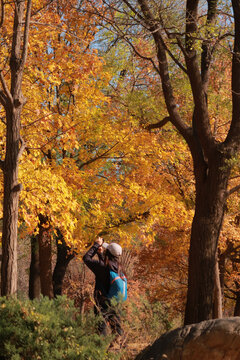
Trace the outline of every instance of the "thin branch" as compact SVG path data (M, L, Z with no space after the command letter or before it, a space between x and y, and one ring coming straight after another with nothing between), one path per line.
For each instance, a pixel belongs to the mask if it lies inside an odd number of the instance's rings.
M30 25L31 12L32 0L28 0L27 5L26 15L25 22L24 32L23 41L22 61L21 65L22 67L23 68L25 64L27 56L28 43L29 35L29 23Z
M232 59L232 85L231 83L232 91L232 119L229 131L227 136L225 142L229 148L232 147L232 150L239 149L240 138L239 125L240 123L238 114L239 114L240 95L239 97L240 90L240 83L239 85L240 69L239 57L240 47L240 24L239 19L240 9L240 5L238 1L232 1L232 6L234 18L235 28L234 45L234 49Z
M177 109L177 106L173 91L169 73L167 56L163 38L160 32L157 28L155 24L155 19L146 1L147 0L137 0L140 6L144 15L146 24L154 39L157 49L157 54L159 65L159 71L162 83L162 86L165 100L171 120L171 121L182 135L188 143L191 147L192 136L187 125L183 120L180 115Z
M228 197L234 193L235 192L239 190L240 190L240 185L238 185L234 187L227 192L227 197Z
M1 122L6 126L5 116L1 117L0 118Z
M4 0L1 0L1 16L0 23L0 27L2 27L4 21L5 11Z
M170 117L166 117L157 123L148 125L145 127L143 128L147 130L158 129L162 128L166 123L170 121Z
M94 5L92 5L96 12L97 16L98 16L113 28L109 31L115 31L113 32L119 36L119 37L116 41L120 40L118 39L123 39L133 50L139 57L143 59L151 62L155 70L159 73L159 70L153 59L150 57L145 56L141 54L131 42L128 38L127 34L124 34L122 30L120 28L117 23L107 17L103 14L100 14L100 13ZM144 17L140 14L130 5L128 1L123 0L128 7L138 16L141 21L140 23L145 29L145 24ZM123 13L118 9L114 9L114 11L119 11L117 12ZM105 4L108 5L110 9L112 8L109 4ZM104 27L109 30L105 25ZM136 21L135 17L134 20Z
M57 0L51 0L43 6L36 10L32 15L33 16L34 16L44 9L48 6L55 1Z
M233 294L236 295L236 291L235 291L232 289L226 284L224 286L226 287L228 291L229 291ZM231 299L236 299L232 297L229 296L231 295L224 295L228 298Z
M0 103L1 103L3 107L5 107L7 103L7 98L3 91L1 89L0 92Z
M237 176L233 176L228 180L233 180L237 178L240 178L240 175L235 175Z
M164 28L164 23L161 17L160 15L162 27L164 30L168 38L171 39L174 37L176 38L178 46L179 46L185 56L185 50L183 46L179 37L179 33L175 35L175 34L169 32L168 29L167 30L165 26ZM163 45L165 48L165 49L169 55L182 71L187 74L187 69L181 63L174 55L170 50L164 42Z
M158 274L158 277L169 280L178 284L182 285L187 286L187 282L185 281L186 282L178 280L177 280L170 277Z
M119 141L117 142L104 152L103 153L98 155L95 157L90 159L84 163L79 166L79 169L81 169L85 166L90 164L98 160L103 158L115 147L119 144Z
M26 125L22 125L22 129L23 128L25 129L30 127L34 125L35 123L40 122L44 119L48 118L50 116L56 114L53 112L51 113L50 113L41 117ZM30 112L31 110L34 114L34 110L33 112L30 108Z
M222 41L220 40L224 40L226 37L230 37L234 38L234 34L230 32L228 32L222 35L217 38L215 44L213 45L211 53L213 54L215 50L215 49L219 44ZM224 47L223 47L224 49L226 48Z
M201 73L204 90L206 92L208 87L209 79L209 72L212 59L211 43L206 38L202 43L201 64ZM216 17L217 11L217 1L215 0L210 0L212 1L208 1L208 7L206 24L207 26L211 25ZM205 35L208 35L209 31L207 29L207 34Z
M104 235L109 232L107 231L110 230L114 228L119 227L123 225L126 225L133 222L141 220L146 219L149 217L150 213L150 211L145 211L144 213L140 213L134 216L128 218L124 220L122 219L121 218L118 222L114 223L108 227L107 228L106 230L101 232L101 235Z
M4 161L0 159L0 168L3 172L4 171L4 167L5 163Z
M136 17L139 17L140 20L144 22L144 19L140 13L134 9L134 8L127 0L123 0L123 1L134 14L138 16Z
M12 105L13 103L13 99L9 89L8 88L8 87L2 73L2 70L0 70L0 81L2 85L3 89L7 99L9 100Z
M41 150L49 144L55 140L59 137L65 134L69 131L73 129L78 125L81 123L79 122L78 122L74 124L65 130L60 133L57 133L57 134L53 136L41 146L39 147L29 147L29 149L34 150Z
M168 48L164 42L163 44L165 48L165 49L169 55L176 64L186 75L187 73L187 69L182 65ZM179 46L180 41L181 40L177 39L178 44ZM182 46L181 49L183 48Z
M145 56L141 54L131 42L132 41L130 41L124 36L123 38L130 46L136 54L137 55L141 58L141 59L146 60L151 62L154 68L157 72L159 75L160 73L159 69L152 58L150 57Z
M230 256L230 260L234 263L238 263L239 264L240 263L240 259L236 257L232 256L231 258Z
M145 212L132 215L131 215L126 219L120 219L114 223L114 222L110 225L108 226L97 235L102 236L108 234L112 229L117 228L123 225L126 225L130 223L144 219L146 219L150 216L150 212L149 210L145 211ZM92 228L91 226L87 226L87 227Z
M22 154L26 147L26 144L21 136L20 137L20 144L21 144L18 154L18 160L16 161L20 161L19 160L22 155Z

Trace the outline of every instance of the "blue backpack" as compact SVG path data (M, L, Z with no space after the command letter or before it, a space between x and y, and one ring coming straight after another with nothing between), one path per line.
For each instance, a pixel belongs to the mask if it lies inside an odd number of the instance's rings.
M118 301L116 302L125 301L127 298L127 279L123 273L122 272L121 276L117 273L111 270L110 271L110 286L109 291L107 297L110 299L114 298Z

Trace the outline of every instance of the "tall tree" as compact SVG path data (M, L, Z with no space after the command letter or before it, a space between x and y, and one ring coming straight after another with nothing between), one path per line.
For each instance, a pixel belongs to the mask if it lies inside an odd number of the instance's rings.
M210 0L201 8L201 1L190 0L178 2L154 2L150 0L122 1L110 1L105 1L107 12L98 11L96 2L92 2L94 9L101 17L103 25L116 34L113 44L123 39L128 43L136 55L152 64L155 71L160 78L168 116L167 120L173 124L187 143L192 156L195 180L195 213L192 224L189 257L188 280L188 289L185 316L185 324L194 323L211 318L214 299L214 282L216 255L219 236L223 221L227 197L239 188L229 189L229 180L233 159L237 157L240 144L240 83L239 79L240 65L239 57L240 43L239 18L240 4L238 0L223 4L215 0ZM217 47L224 39L228 40L227 45L231 47L233 42L232 55L232 117L226 138L220 138L214 131L211 121L211 116L209 104L209 80L213 63L216 55ZM176 66L188 77L191 90L192 102L192 116L185 116L187 111L182 110L174 93ZM226 12L231 8L233 12L234 26L232 31L231 12L225 20ZM156 124L156 128L165 125L165 120ZM147 44L144 48L139 46L140 39ZM217 8L217 4L223 8Z
M4 176L3 224L2 241L1 295L8 295L15 294L17 290L17 238L18 210L19 194L21 190L21 185L18 181L18 176L19 160L24 148L24 144L20 134L22 108L26 101L22 93L22 84L24 68L27 57L29 28L31 9L31 0L26 1L18 0L13 1L14 14L9 16L13 19L12 36L12 41L10 58L0 71L0 80L1 84L0 97L0 102L4 109L6 118L6 148L5 159L0 161ZM1 1L2 9L2 27L3 29L4 16L6 4Z

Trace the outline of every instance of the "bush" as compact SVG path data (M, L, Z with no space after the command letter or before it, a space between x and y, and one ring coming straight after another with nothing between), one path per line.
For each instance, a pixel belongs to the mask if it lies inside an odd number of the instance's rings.
M155 302L151 303L146 296L143 295L128 302L128 306L126 307L125 320L125 330L129 335L132 341L139 344L139 350L142 345L146 346L150 344L167 331L171 329L172 325L168 318L168 312L160 302Z
M0 300L0 360L26 360L30 359L55 360L59 359L76 360L88 360L117 359L116 354L108 354L107 349L110 339L99 336L96 331L96 319L92 311L82 317L78 313L72 302L65 297L59 297L53 300L46 298L32 301L28 300L21 301L15 298L6 299L2 297Z

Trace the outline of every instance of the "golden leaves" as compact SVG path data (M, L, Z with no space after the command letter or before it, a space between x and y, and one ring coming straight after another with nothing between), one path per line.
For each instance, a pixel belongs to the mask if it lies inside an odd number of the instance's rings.
M166 225L173 229L188 227L192 214L186 210L173 179L168 167L177 161L179 176L184 170L180 163L188 159L183 155L186 149L169 126L164 134L150 133L139 125L140 110L132 111L144 101L144 117L152 107L157 110L157 103L151 99L149 104L143 93L139 98L123 93L129 106L125 106L116 101L115 96L109 96L108 85L116 75L106 68L105 63L89 45L93 38L93 33L97 30L94 24L94 19L78 12L74 9L75 1L58 1L59 9L54 2L47 6L38 1L34 1L27 66L24 71L23 92L28 100L22 114L22 126L21 133L27 145L26 150L20 164L19 176L24 188L20 195L20 212L19 221L28 234L37 228L39 214L45 214L50 220L53 228L60 228L66 241L80 249L102 231L110 238L115 237L126 245L152 242L156 234L154 228L157 223ZM1 140L4 144L4 125L1 123ZM10 43L5 41L6 53ZM149 82L151 77L147 71L146 75ZM132 88L128 83L126 90ZM7 54L1 54L3 59ZM22 231L20 236L26 235Z

